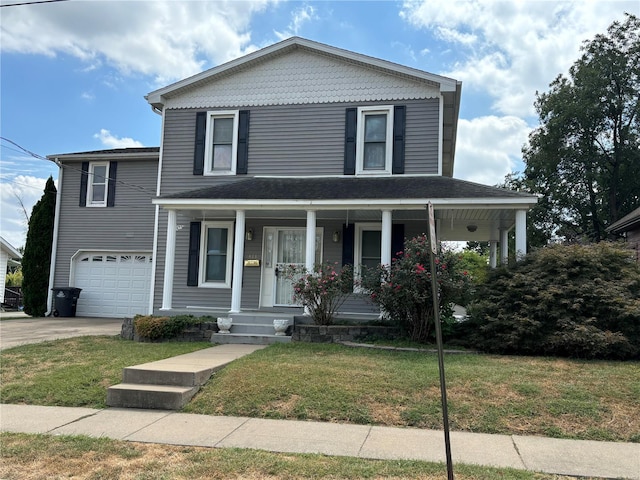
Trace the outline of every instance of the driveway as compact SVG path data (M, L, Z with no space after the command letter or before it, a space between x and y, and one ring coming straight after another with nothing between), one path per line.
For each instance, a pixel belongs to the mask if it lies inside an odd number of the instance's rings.
M119 318L115 319L71 317L67 318L56 317L34 318L27 317L0 321L0 350L24 344L36 343L44 341L81 336L96 335L105 335L114 336L120 334L123 320ZM8 317L8 314L3 314Z

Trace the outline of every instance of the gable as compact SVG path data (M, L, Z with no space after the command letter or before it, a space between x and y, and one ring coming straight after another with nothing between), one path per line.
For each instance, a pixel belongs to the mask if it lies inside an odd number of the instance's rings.
M439 87L431 82L370 67L322 53L301 48L282 51L277 55L254 63L245 64L244 68L209 77L207 81L194 83L188 87L165 95L165 108L206 108L319 103L350 102L436 98L440 95Z

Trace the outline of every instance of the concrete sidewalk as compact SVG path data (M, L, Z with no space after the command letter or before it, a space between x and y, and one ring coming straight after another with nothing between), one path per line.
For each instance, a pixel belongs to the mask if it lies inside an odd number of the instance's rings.
M359 425L197 415L154 410L69 408L1 404L0 409L0 430L4 432L38 433L56 435L85 435L140 442L222 448L229 447L258 449L276 452L309 453L377 459L407 459L444 462L444 437L441 431ZM453 464L461 463L521 469L556 474L610 478L640 479L640 444L567 440L525 436L492 435L461 432L451 432Z

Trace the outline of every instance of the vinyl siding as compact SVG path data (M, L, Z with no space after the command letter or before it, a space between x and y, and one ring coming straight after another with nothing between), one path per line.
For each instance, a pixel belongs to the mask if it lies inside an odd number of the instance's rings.
M155 194L157 175L157 161L143 160L121 160L113 158L118 164L114 207L79 207L80 177L81 162L67 162L63 172L60 199L60 212L58 238L58 246L55 269L54 286L68 286L70 278L71 258L79 250L153 251L153 239L155 207L150 203ZM135 185L142 188L133 187L128 185Z
M343 175L345 108L368 105L364 103L337 103L333 104L320 104L250 107L248 176L267 175ZM196 109L166 110L161 194L165 195L210 186L217 183L238 180L243 175L214 177L193 175L193 165ZM405 155L405 174L438 174L438 124L439 104L437 99L397 101L407 107ZM382 101L374 104L389 104Z

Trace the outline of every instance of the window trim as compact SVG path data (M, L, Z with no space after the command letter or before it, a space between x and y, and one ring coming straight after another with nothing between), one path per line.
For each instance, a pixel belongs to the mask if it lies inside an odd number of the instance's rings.
M394 105L384 105L382 106L370 106L358 107L357 118L356 151L356 175L370 176L381 175L392 175L393 151ZM384 113L387 117L385 145L385 168L377 170L364 170L364 146L365 120L367 115L379 115Z
M225 110L221 111L208 111L206 117L205 152L204 150L205 166L203 175L208 176L213 176L236 175L237 163L238 141L239 117L239 110ZM231 157L231 164L229 170L213 170L213 128L216 118L233 118L232 146Z
M355 223L354 240L354 279L361 279L362 255L362 231L378 231L382 234L382 223L370 222L368 223Z
M231 288L231 284L233 257L234 233L234 226L233 222L202 222L200 245L199 272L199 281L198 286L205 288ZM207 254L206 250L207 244L207 237L209 228L227 228L227 252L225 276L224 282L220 282L206 281L206 270Z
M87 207L107 207L109 191L110 161L102 161L100 162L89 162L89 168L87 174L87 189L85 205ZM94 181L95 177L94 171L96 166L106 166L104 182L104 197L102 201L97 202L92 200L93 198Z

